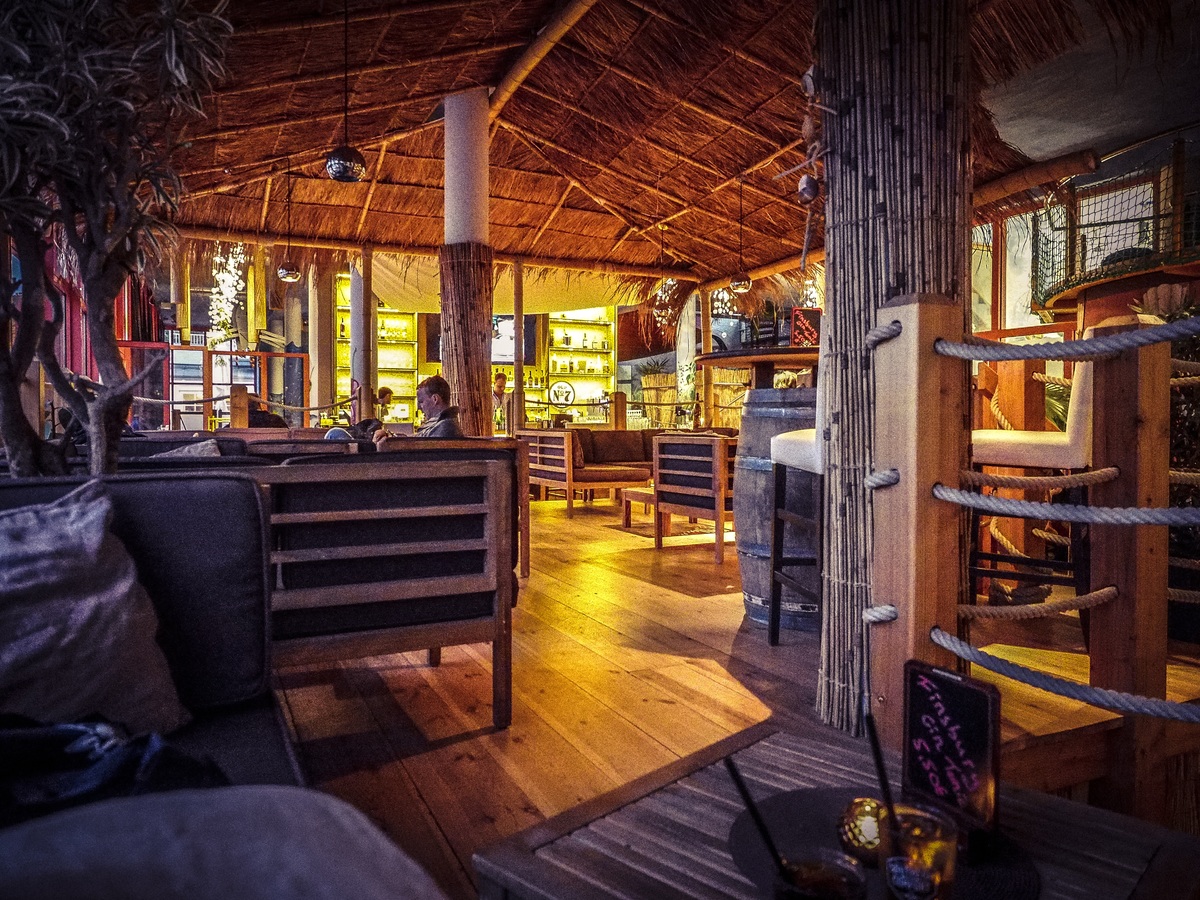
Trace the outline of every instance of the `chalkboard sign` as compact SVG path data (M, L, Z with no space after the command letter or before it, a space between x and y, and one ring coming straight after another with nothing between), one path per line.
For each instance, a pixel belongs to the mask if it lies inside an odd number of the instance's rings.
M790 338L790 346L797 347L818 347L820 340L821 316L822 311L818 308L794 307L792 311Z
M995 686L909 659L905 666L903 794L912 800L931 802L955 811L963 824L970 829L993 829L996 821L996 805L999 759L999 726L1000 696Z

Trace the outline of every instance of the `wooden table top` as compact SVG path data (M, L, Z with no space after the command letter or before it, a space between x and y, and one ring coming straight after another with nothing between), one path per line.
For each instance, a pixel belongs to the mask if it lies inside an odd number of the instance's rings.
M719 351L697 355L695 360L698 367L708 366L728 368L735 368L768 363L785 367L806 368L816 365L818 360L818 347L796 347L776 346L774 347L751 348L729 351Z
M474 862L482 898L594 898L733 897L757 900L762 894L737 868L727 844L731 827L744 808L720 760L731 752L757 800L796 789L845 787L867 796L878 794L867 744L830 730L811 737L777 732L766 722L475 854ZM1041 877L1041 900L1104 900L1108 898L1194 898L1200 895L1200 840L1126 817L1049 795L1002 786L999 802L1001 829L1030 855Z

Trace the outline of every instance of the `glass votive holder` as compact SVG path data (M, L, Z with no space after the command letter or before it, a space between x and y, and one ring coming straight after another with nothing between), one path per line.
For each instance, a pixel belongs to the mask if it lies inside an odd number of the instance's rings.
M788 877L776 874L773 887L773 897L777 900L866 900L866 878L864 869L858 861L844 853L824 848L816 848L807 853L785 861Z
M947 900L951 897L956 865L958 832L956 823L949 815L933 807L914 804L895 804L899 835L895 835L886 806L879 810L879 858L889 890L897 900Z

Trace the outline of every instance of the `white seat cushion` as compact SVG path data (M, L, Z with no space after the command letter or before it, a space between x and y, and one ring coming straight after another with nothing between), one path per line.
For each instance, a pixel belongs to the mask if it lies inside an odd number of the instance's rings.
M996 466L1061 469L1078 469L1087 467L1090 462L1090 446L1086 447L1079 442L1072 442L1068 433L1053 431L1040 432L1030 431L1012 431L997 429L984 429L971 432L973 463Z
M774 463L820 475L823 469L819 444L817 437L817 430L813 428L792 431L773 436L771 440L771 458Z

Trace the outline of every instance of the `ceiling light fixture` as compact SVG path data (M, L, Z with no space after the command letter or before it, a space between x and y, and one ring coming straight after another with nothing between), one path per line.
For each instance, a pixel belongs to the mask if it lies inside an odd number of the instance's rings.
M348 122L349 88L348 59L349 54L348 45L349 41L348 0L344 0L343 9L344 76L343 81L343 144L331 151L326 158L326 171L332 179L342 182L358 182L366 175L366 163L362 154L350 145Z
M287 244L284 259L277 271L277 276L280 281L290 284L300 281L301 271L291 258L292 220L292 201L293 179L289 164L289 169L286 175L287 179L286 212Z
M752 281L745 269L743 239L743 226L744 212L743 199L744 175L738 178L739 186L739 272L730 278L729 289L733 294L744 294L751 289Z

